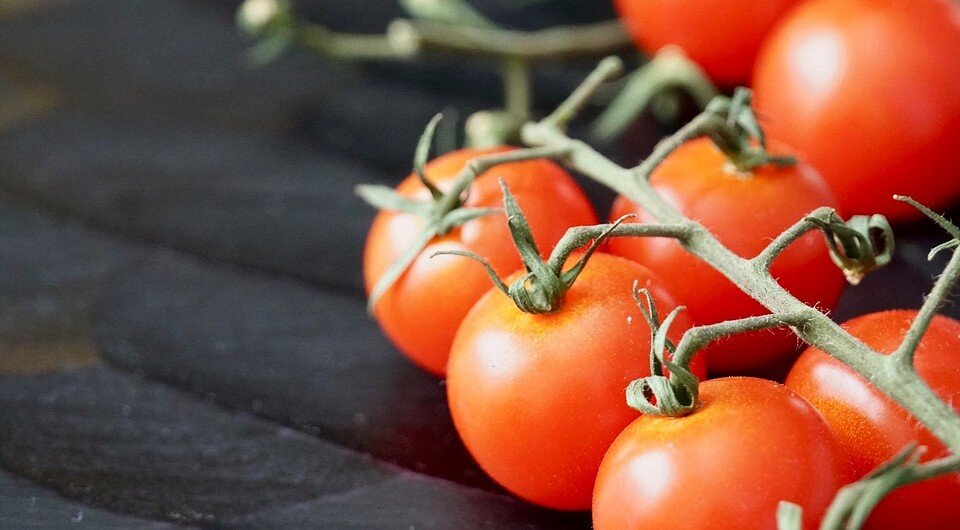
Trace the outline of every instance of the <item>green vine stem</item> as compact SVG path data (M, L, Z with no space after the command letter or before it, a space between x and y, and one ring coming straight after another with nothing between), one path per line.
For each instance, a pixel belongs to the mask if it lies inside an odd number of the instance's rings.
M632 122L659 97L679 90L689 94L699 108L704 108L720 93L701 67L689 59L679 47L667 46L662 49L648 62L631 74L621 92L611 102L591 126L593 140L601 144L608 144L621 135Z
M400 4L407 13L416 18L454 25L478 27L494 27L493 23L463 0L398 0Z
M960 472L960 456L954 455L944 457L921 464L919 462L924 450L911 443L892 459L879 467L862 479L841 489L828 509L820 526L821 530L857 530L863 526L872 511L882 499L896 488L950 473ZM777 514L779 530L802 530L802 508L794 503L781 501Z
M557 27L532 31L522 31L499 28L483 28L464 26L454 26L427 21L399 19L389 25L386 38L405 47L410 43L417 52L432 52L451 53L471 57L504 58L516 58L531 61L556 61L594 58L607 53L629 49L632 42L618 21L608 21L578 26Z
M759 302L774 315L789 315L803 324L792 328L800 338L833 356L873 383L876 388L905 408L950 449L954 455L960 455L960 418L949 405L940 399L901 356L885 355L871 349L819 311L802 303L777 283L770 273L769 264L778 253L808 227L804 223L787 236L775 240L772 246L753 259L742 258L728 249L700 224L684 216L656 192L649 182L651 173L665 158L686 141L699 137L740 138L742 125L714 109L709 108L672 136L661 141L647 159L635 168L624 168L614 163L583 142L565 135L565 116L573 116L585 99L582 94L594 94L601 84L617 73L618 67L605 61L577 92L577 101L568 105L562 117L552 116L539 122L528 123L523 128L522 137L528 146L555 147L565 153L562 161L575 170L607 186L640 205L661 223L683 229L684 237L678 240L685 249L723 274L744 292ZM954 243L948 243L940 249L954 249L954 257L923 306L934 308L921 311L921 317L939 306L960 273L960 260ZM921 336L929 322L921 318L912 329L911 337ZM936 219L958 241L956 228L937 215ZM946 472L941 466L934 471Z
M427 200L417 200L399 195L393 188L379 185L361 185L356 188L357 194L367 202L378 209L403 212L422 217L425 222L423 229L414 240L388 268L374 286L368 298L368 311L372 313L379 299L403 274L416 258L436 236L442 235L469 221L499 211L491 208L464 208L465 195L473 181L486 171L498 165L515 162L545 158L555 158L563 154L553 147L535 149L517 150L483 156L473 159L460 171L449 190L445 192L439 189L430 182L425 173L425 168L436 127L442 117L438 114L427 126L417 145L413 172L432 196Z
M575 26L557 27L534 31L519 31L499 27L462 0L397 0L412 18L392 21L384 34L352 34L335 32L320 24L307 22L296 16L288 0L246 0L236 11L237 26L248 36L257 39L257 43L247 52L252 64L261 65L274 59L294 45L299 45L331 59L349 61L409 61L433 54L443 54L492 60L499 64L504 87L504 109L486 111L467 120L467 143L477 148L518 142L520 128L530 117L532 95L531 82L531 66L536 63L593 58L632 48L632 41L618 20Z

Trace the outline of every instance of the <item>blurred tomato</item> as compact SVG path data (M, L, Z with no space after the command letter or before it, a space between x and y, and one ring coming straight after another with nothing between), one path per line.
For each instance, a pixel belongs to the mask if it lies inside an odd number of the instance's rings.
M906 194L935 209L945 208L960 192L960 6L947 0L813 0L791 13L765 43L754 74L755 105L766 118L769 134L802 152L832 186L846 214L882 213L894 220L919 218L917 210L891 199L892 194Z
M688 56L700 65L716 83L728 87L747 83L763 39L775 24L799 0L742 0L733 2L721 0L615 0L615 7L639 46L650 56L666 45L673 44L680 46Z

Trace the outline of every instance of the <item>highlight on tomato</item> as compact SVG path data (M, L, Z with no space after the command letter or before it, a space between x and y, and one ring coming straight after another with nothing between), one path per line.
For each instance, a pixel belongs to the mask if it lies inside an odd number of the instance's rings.
M412 361L435 375L444 376L450 347L457 329L470 308L490 287L489 280L482 270L464 260L448 256L429 259L439 251L469 251L485 256L494 270L505 275L522 267L521 258L510 243L511 237L498 207L503 199L497 181L503 180L515 190L517 200L527 213L532 232L545 249L551 249L569 227L594 224L596 216L587 198L569 174L553 162L541 159L512 162L490 167L470 183L462 178L469 161L485 155L510 153L511 147L479 150L463 149L443 155L422 167L422 175L412 174L397 186L395 194L375 203L387 207L376 216L367 237L363 262L364 280L375 318L392 343ZM447 224L428 234L429 224L439 218ZM397 276L397 261L403 265Z
M762 529L777 530L777 508L784 499L804 506L804 528L815 529L839 489L849 481L849 466L829 427L812 406L786 387L768 380L740 376L706 381L700 385L698 405L688 416L676 417L641 415L618 436L604 458L597 477L593 503L593 522L595 530L628 530L637 529L680 530L697 529L728 530Z
M641 49L651 56L670 43L680 46L688 56L701 66L717 84L730 87L747 84L756 58L764 38L782 16L800 0L742 0L735 2L719 0L615 0L614 4L621 18Z
M595 476L604 452L620 431L637 415L624 403L624 389L635 377L651 373L647 356L652 344L644 326L644 315L631 300L631 287L636 281L668 308L674 305L669 294L662 290L655 275L640 265L622 258L594 252L598 242L616 230L616 225L575 228L561 241L546 262L542 260L522 214L505 189L508 219L527 269L511 276L507 285L491 273L497 286L481 298L464 319L451 350L447 376L448 401L454 424L466 447L480 465L494 480L519 497L541 506L564 510L589 509ZM569 258L571 252L594 240L586 253ZM691 369L702 377L704 369L698 360ZM690 326L684 317L678 323L677 332Z
M926 448L922 461L949 455L949 450L908 413L849 367L820 350L811 347L802 354L787 377L786 384L816 407L837 435L840 446L852 462L857 479L888 461L912 442ZM928 530L960 527L960 513L955 508L960 495L960 474L953 473L896 489L877 506L864 528L871 530L892 530L897 529ZM914 364L918 374L940 398L960 413L960 322L939 314L933 320L915 353ZM896 350L917 314L915 310L893 310L862 315L843 324L844 329L876 351L886 354Z
M794 161L757 155L753 147L722 147L707 137L686 142L663 161L651 175L650 185L682 214L701 223L722 243L734 253L745 258L755 257L778 235L819 206L839 207L828 186L813 168L801 159ZM762 314L769 312L716 270L689 253L677 241L649 238L622 238L609 241L609 252L635 261L649 268L662 279L667 290L686 305L693 320L702 325ZM788 248L772 263L771 274L781 285L803 302L825 312L834 308L844 286L843 274L833 263L822 236L816 233L807 233ZM739 374L785 360L798 350L798 340L787 329L737 335L711 345L705 351L711 373ZM652 215L621 195L615 200L610 217L616 218L629 213L635 213L639 222L654 221ZM773 142L769 150L778 153L791 153L790 148ZM753 162L741 161L744 156L750 156Z
M960 30L960 5L950 0L812 0L792 11L764 43L753 77L757 108L765 117L770 136L791 145L819 171L834 190L845 214L884 214L892 221L919 219L918 211L891 199L892 194L908 195L935 210L944 209L960 196L960 165L956 164L960 145Z

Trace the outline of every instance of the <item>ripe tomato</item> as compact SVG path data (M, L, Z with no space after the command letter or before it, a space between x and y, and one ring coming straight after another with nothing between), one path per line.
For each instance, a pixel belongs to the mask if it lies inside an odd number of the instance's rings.
M841 446L851 459L857 478L864 475L892 457L912 441L928 448L924 460L944 456L948 453L945 447L902 408L882 394L868 382L839 361L813 347L802 354L788 376L786 384L813 404L822 414L837 434ZM913 530L960 528L960 513L956 509L956 502L960 497L960 473L915 484L896 490L878 506L865 527L872 530L909 528ZM944 316L936 316L923 339L915 355L915 366L919 374L941 398L960 412L960 322ZM896 310L869 314L855 318L844 324L845 329L877 351L886 354L896 349L916 315L916 311Z
M574 510L588 509L596 473L605 450L616 436L638 414L626 405L625 390L632 379L649 375L650 329L630 295L634 279L649 289L665 313L675 306L649 270L625 259L599 253L594 255L568 292L557 312L535 315L521 312L510 298L493 289L472 308L458 332L449 358L447 386L452 419L466 446L483 469L506 489L535 504L557 509ZM672 328L671 338L676 341L689 324L682 312ZM694 371L703 376L702 364L697 364Z
M683 145L663 162L651 177L651 183L662 196L685 215L700 222L733 252L745 258L754 257L776 236L817 207L837 205L826 184L809 166L801 162L792 167L762 166L749 175L740 174L731 168L724 154L708 139L702 138ZM609 252L635 260L662 277L665 286L678 302L688 307L692 319L701 325L768 313L765 309L716 271L685 251L675 240L649 238L617 238L609 243ZM772 275L800 300L826 311L834 307L843 287L842 273L832 262L822 235L810 232L783 252L773 264ZM797 349L797 339L787 329L738 335L714 343L705 350L711 373L731 374L758 368L783 359ZM610 217L617 218L627 213L637 213L639 222L653 222L651 216L626 198L620 196L614 204ZM773 153L784 152L774 145Z
M763 39L775 24L799 0L743 0L736 2L717 0L614 0L615 7L639 46L651 56L667 44L679 45L688 56L700 65L716 83L726 86L745 84L748 80Z
M498 273L509 274L523 265L514 247L503 214L492 214L468 222L429 243L406 271L375 305L375 316L387 336L411 360L436 375L444 375L449 349L459 324L470 308L490 287L490 280L481 268L466 260L453 256L429 257L437 251L466 250L485 256ZM571 177L559 166L545 159L500 165L490 169L473 182L465 207L502 207L502 197L497 179L502 179L509 185L526 215L542 251L547 254L570 226L597 224L597 220L589 201ZM425 224L419 216L401 212L383 211L376 216L367 238L364 256L364 278L368 294L383 273L414 240ZM468 161L483 154L506 150L501 148L487 151L464 149L441 156L427 165L425 171L427 178L442 190L447 190ZM396 188L399 193L408 197L429 198L429 192L412 174Z
M711 380L700 385L700 408L688 416L678 418L643 416L632 423L616 438L603 460L596 482L593 504L593 523L596 530L623 530L655 528L659 530L700 529L723 530L776 529L776 512L781 499L803 505L805 528L814 528L837 492L849 478L849 467L828 427L815 409L787 388L769 380L737 377Z
M765 43L754 74L755 104L766 117L769 135L797 148L817 168L835 191L845 212L852 214L883 213L893 220L921 218L916 210L890 198L894 193L908 195L936 210L945 207L960 194L960 168L956 162L960 142L960 8L948 0L816 0L804 4L786 18Z

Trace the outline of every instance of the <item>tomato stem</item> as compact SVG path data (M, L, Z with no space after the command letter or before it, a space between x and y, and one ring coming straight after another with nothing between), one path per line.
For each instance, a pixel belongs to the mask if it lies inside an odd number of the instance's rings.
M683 91L692 97L699 108L703 108L720 93L700 66L688 58L679 47L670 45L663 48L649 61L631 74L621 92L613 100L591 126L591 137L600 144L608 144L621 135L634 120L658 98L668 93Z
M914 367L914 355L922 338L937 312L949 296L952 289L960 278L960 252L954 252L946 267L937 280L932 290L925 300L915 319L908 330L900 346L891 356L891 360L907 367Z
M762 271L768 271L777 257L793 243L809 232L818 228L817 219L826 224L835 216L835 209L827 207L822 207L812 212L775 238L765 249L752 260L758 269Z

